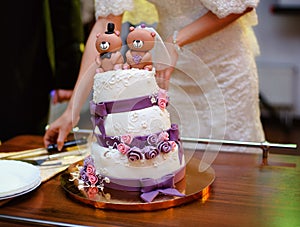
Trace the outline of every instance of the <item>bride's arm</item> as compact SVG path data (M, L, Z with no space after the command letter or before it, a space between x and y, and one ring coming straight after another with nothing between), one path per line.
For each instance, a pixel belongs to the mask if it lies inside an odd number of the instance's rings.
M63 114L50 125L46 132L44 136L44 141L45 147L52 143L57 143L59 151L63 146L64 142L72 128L79 122L80 114L81 109L87 98L92 88L94 74L97 67L95 63L95 58L97 55L97 51L95 47L96 35L98 33L105 32L106 30L107 23L110 22L114 23L116 30L121 30L121 25L122 15L116 16L110 15L106 17L99 17L95 23L89 35L82 58L80 69L77 81L71 98L66 109Z
M230 14L224 18L220 18L216 15L210 11L209 11L203 16L179 30L174 33L175 35L169 37L166 41L167 41L166 45L168 48L171 58L171 65L165 69L156 73L158 83L161 88L168 89L169 83L170 78L175 66L178 57L178 53L176 48L180 47L202 39L224 28L245 14L254 9L252 8L247 8L245 11L239 14Z
M106 17L99 17L95 23L89 35L82 58L78 79L75 86L74 90L74 94L71 99L69 104L67 110L70 114L72 111L74 118L75 116L74 122L75 126L79 120L80 111L88 96L91 90L93 82L93 77L95 73L96 66L95 59L98 53L95 46L96 36L97 33L103 33L106 31L108 22L111 22L115 24L115 29L120 31L121 27L122 16L120 15L118 16L110 15ZM74 105L74 98L77 97L76 101L76 105Z
M106 17L99 17L95 23L89 35L82 58L78 79L73 92L74 94L71 99L66 111L72 113L73 119L73 123L75 126L78 122L81 109L85 102L91 90L93 83L93 78L97 67L95 63L95 59L98 53L95 46L96 36L97 33L103 33L106 31L108 22L111 22L115 24L115 29L120 31L121 27L122 16L110 15ZM74 104L74 98L77 101Z
M243 13L237 14L230 14L227 16L223 18L218 18L215 14L210 11L209 10L206 14L190 24L181 29L177 34L176 40L173 40L173 37L168 37L170 38L166 41L172 42L176 42L177 45L181 47L188 44L193 42L204 38L224 28L245 14L251 11L253 9L251 8L247 8Z

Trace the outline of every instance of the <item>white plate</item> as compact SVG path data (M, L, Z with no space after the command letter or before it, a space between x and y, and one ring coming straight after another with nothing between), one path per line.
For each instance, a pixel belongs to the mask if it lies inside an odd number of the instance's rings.
M33 190L40 185L41 181L40 171L37 167L31 164L19 161L9 160L0 160L0 199L5 199L15 197L29 192Z

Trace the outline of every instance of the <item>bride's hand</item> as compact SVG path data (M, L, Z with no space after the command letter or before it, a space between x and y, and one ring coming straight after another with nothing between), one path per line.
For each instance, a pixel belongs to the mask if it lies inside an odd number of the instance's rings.
M156 70L156 76L157 82L160 88L162 88L166 90L168 90L169 86L169 82L171 77L171 75L175 68L176 63L178 58L178 54L177 50L179 47L171 42L170 43L170 39L169 38L165 44L169 54L170 58L168 62L169 63L162 63L157 65Z
M54 143L58 145L58 150L60 151L61 150L68 135L72 129L73 125L79 121L79 117L73 123L72 118L72 114L70 111L66 110L60 117L50 124L48 129L46 131L43 139L44 143L45 148L46 147L50 144Z

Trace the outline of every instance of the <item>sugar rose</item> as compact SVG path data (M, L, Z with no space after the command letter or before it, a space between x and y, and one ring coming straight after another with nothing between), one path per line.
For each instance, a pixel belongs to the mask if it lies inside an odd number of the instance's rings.
M94 175L89 175L89 180L92 185L95 185L98 181L98 177Z
M158 150L164 153L168 153L172 150L172 146L168 141L164 141L160 143L159 142L158 149Z
M140 148L136 147L132 147L134 148L131 148L127 154L128 159L132 161L134 161L141 160L143 157L142 153Z
M169 139L169 134L168 133L164 131L165 132L162 132L160 133L158 138L160 142L161 141L168 141Z
M156 147L152 146L148 146L143 149L145 156L146 159L152 159L156 157L159 153L158 149Z
M167 99L163 98L159 98L158 101L158 105L161 109L165 109L167 105Z
M124 154L127 154L128 150L129 152L130 147L124 143L121 143L117 145L117 146L118 152L119 150L122 154L126 155Z
M149 135L147 139L148 144L152 145L156 145L156 144L158 140L158 136L155 134L151 134L153 135Z
M132 140L133 140L133 136L129 134L125 135L122 135L121 137L121 141L126 144L131 144Z
M89 175L93 175L95 172L95 167L93 165L89 164L88 164L86 168L86 173Z

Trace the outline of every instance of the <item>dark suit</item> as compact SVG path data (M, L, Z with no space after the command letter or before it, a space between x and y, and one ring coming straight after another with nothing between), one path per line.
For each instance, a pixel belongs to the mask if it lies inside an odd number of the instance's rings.
M0 139L2 142L14 136L21 134L44 134L44 128L47 122L49 106L50 91L56 88L65 89L72 89L76 81L79 69L82 52L79 47L84 41L80 12L80 0L18 0L5 2L6 8L2 7L1 21L2 51L1 77L0 88L0 103L1 107L0 116ZM50 59L52 59L52 65Z

